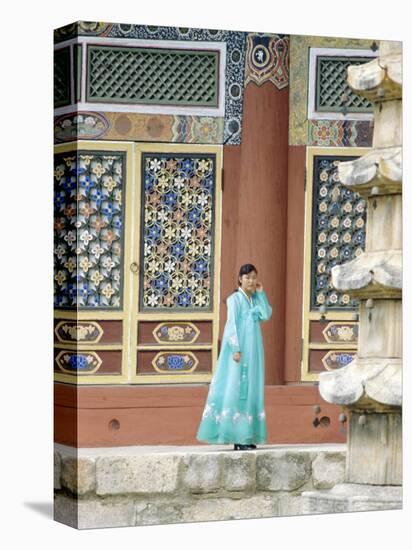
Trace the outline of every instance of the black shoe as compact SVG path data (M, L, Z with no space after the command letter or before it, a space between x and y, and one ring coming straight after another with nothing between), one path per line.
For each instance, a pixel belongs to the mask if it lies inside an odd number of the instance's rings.
M240 444L236 444L235 442L234 446L234 450L248 450L249 448L249 446L248 445Z
M247 446L251 449L256 449L257 448L255 444L251 444Z

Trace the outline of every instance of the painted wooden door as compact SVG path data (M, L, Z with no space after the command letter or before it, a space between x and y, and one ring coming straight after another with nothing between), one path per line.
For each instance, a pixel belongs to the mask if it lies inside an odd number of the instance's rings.
M209 380L217 358L220 262L221 190L222 147L217 146L80 141L56 147L55 185L55 376L57 381L85 384L146 383L183 383Z
M357 194L342 186L339 180L337 168L340 162L357 158L369 149L356 147L334 148L308 147L307 152L307 176L305 218L305 260L304 279L301 381L318 381L319 372L341 368L352 361L356 354L358 339L358 303L346 292L339 292L332 286L330 272L333 266L354 258L363 252L365 239L366 201Z

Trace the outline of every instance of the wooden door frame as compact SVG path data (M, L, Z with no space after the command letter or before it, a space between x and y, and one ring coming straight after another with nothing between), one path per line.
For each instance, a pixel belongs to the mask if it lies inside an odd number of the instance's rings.
M223 156L223 147L214 145L155 143L135 143L134 164L136 168L135 187L138 195L132 199L138 223L138 232L133 250L134 261L139 262L140 243L141 189L141 173L140 169L142 154L147 152L154 153L187 153L214 154L216 159L215 178L214 231L213 312L138 312L139 276L136 277L136 284L133 284L133 298L130 316L129 325L132 329L130 337L130 382L136 384L157 384L161 383L174 384L206 382L210 382L216 365L218 354L218 334L219 328L221 253L221 216L222 208L221 179ZM153 376L136 374L137 358L138 349L163 350L172 348L178 350L212 350L212 373L194 374L160 374ZM188 321L211 320L213 324L213 330L212 345L192 345L164 344L138 345L138 324L139 320L154 321Z

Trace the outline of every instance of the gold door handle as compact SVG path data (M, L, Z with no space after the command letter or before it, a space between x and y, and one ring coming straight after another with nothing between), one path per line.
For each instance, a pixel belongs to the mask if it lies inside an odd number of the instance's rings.
M136 262L132 262L130 266L130 270L134 273L138 273L139 269L139 264Z

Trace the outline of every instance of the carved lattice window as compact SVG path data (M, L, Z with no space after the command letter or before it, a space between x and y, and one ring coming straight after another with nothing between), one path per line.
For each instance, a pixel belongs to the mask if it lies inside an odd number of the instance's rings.
M315 110L319 112L340 112L344 106L348 112L373 112L373 107L369 100L354 93L349 87L347 83L347 67L350 65L358 65L370 61L371 57L362 57L326 56L318 55L316 63L316 95Z
M122 305L123 263L123 211L124 171L125 155L120 152L80 151L72 151L65 153L60 153L55 156L54 184L55 188L54 211L55 228L54 239L54 248L55 268L54 272L55 294L55 307L73 309L101 308L106 309L120 309Z
M142 170L144 181L142 188L142 230L141 262L142 268L140 286L140 303L143 310L155 310L161 308L171 310L211 310L213 306L213 265L214 229L214 207L216 160L214 154L186 154L144 153L142 157Z
M218 79L219 55L217 51L150 48L98 46L88 46L88 68L87 101L135 103L166 105L192 105L216 107L218 103Z
M312 223L312 255L311 278L311 309L315 309L324 304L330 309L350 309L357 306L357 301L353 300L348 293L339 292L332 287L330 273L332 266L349 261L363 252L365 241L366 201L357 194L348 189L340 183L338 173L338 166L341 161L352 160L357 157L344 157L314 156Z

